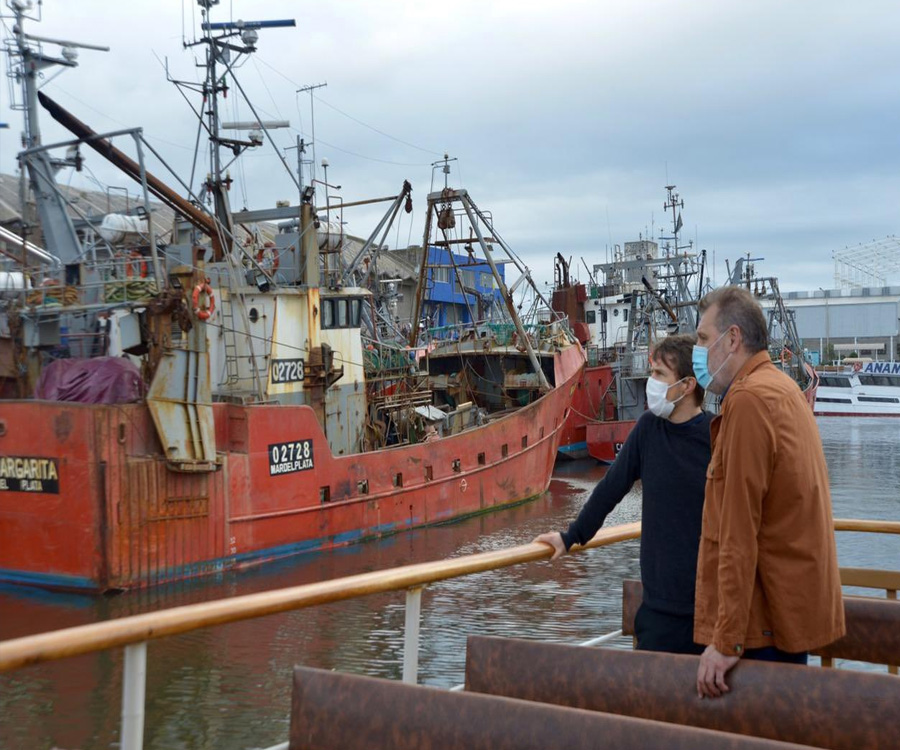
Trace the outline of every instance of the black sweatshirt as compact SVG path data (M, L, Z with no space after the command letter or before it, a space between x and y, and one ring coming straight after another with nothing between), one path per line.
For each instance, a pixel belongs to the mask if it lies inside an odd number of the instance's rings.
M640 417L604 478L597 485L576 519L562 536L567 551L573 543L583 544L589 541L603 524L607 516L629 491L636 480L642 480L643 494L640 560L644 602L652 608L672 614L693 615L696 572L707 466L711 457L709 424L714 416L704 412L685 423L674 424L647 411Z

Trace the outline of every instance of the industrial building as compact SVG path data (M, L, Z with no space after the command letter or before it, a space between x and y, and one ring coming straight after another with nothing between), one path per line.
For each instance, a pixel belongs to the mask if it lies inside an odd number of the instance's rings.
M788 311L793 311L797 332L814 363L831 364L849 358L863 358L875 361L900 361L900 286L889 285L888 277L900 273L900 239L893 235L876 240L834 252L835 288L783 293L783 301ZM774 303L771 299L760 300L764 308L771 308Z
M798 333L813 362L827 364L849 357L861 357L879 361L899 360L898 351L900 344L900 286L881 286L843 289L822 289L783 293L784 306L794 314ZM774 302L770 300L760 300L764 309L770 308Z

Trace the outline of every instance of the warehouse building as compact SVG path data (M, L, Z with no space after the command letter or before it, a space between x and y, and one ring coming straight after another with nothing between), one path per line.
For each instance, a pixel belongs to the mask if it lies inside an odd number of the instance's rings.
M849 357L867 358L876 361L900 361L900 285L841 289L823 289L783 293L784 306L794 314L798 334L813 363L831 364ZM774 302L765 299L760 301L764 309L771 308Z

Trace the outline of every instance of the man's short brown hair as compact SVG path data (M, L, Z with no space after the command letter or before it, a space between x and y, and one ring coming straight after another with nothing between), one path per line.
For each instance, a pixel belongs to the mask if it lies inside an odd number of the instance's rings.
M674 372L679 380L688 377L695 377L692 364L692 351L697 339L693 336L683 334L668 336L657 343L652 352L651 359L660 360L670 369ZM702 404L704 396L704 389L697 383L693 392L697 404Z
M701 315L714 305L717 307L716 329L721 333L733 326L737 326L741 332L744 346L751 354L768 349L767 324L761 308L749 291L739 286L724 286L710 292L701 299L698 308Z

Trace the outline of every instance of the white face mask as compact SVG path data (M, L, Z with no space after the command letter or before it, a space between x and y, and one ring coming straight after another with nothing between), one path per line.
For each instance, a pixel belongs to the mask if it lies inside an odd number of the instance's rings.
M668 401L667 396L668 390L672 387L687 379L683 378L670 385L653 377L647 379L646 388L646 395L648 408L654 415L668 420L677 403L684 398L684 395L673 401Z

